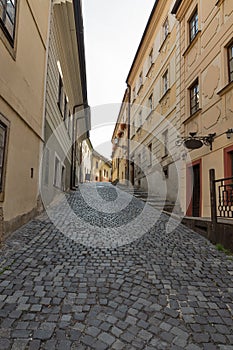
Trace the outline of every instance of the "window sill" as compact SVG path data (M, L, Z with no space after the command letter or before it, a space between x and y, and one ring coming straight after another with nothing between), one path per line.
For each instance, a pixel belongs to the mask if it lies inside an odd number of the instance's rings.
M158 51L161 52L165 44L170 37L171 33L170 35L170 31L167 36L166 35L166 39L165 37Z
M188 122L196 117L201 113L202 109L203 108L199 108L196 112L190 115L187 119L183 121L183 125L184 124Z
M199 30L197 34L190 44L188 46L182 55L184 57L189 53L192 48L198 40L199 39L201 34L201 30Z
M167 95L168 95L171 89L169 87L167 90L162 96L159 101L160 104L162 101L166 96Z
M217 92L218 95L222 96L226 93L230 91L233 87L233 81L227 84L227 85Z

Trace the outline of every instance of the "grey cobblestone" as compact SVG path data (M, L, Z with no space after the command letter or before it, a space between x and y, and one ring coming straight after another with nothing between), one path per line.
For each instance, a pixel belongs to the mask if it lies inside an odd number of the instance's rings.
M165 232L165 225L168 217L163 214L149 231L123 246L99 247L93 244L83 245L61 233L44 213L14 233L5 243L0 252L1 275L0 273L0 349L24 349L31 350L76 349L80 350L103 349L125 349L218 350L233 350L232 343L233 322L232 318L233 302L233 261L218 251L202 237L180 224L172 233ZM127 194L122 197L130 203L122 212L112 213L98 211L86 203L81 194L83 190L94 204L99 202L93 185L81 185L79 190L67 196L67 200L80 220L79 232L88 235L90 228L109 228L109 240L123 224L129 223L141 213L145 204ZM109 208L114 206L111 201L117 190L107 183L97 190L108 202ZM144 226L134 227L133 222L127 233L134 237ZM159 217L158 213L152 208L144 213L147 220L153 215ZM67 219L65 214L54 207L60 221ZM71 221L67 232L73 234Z

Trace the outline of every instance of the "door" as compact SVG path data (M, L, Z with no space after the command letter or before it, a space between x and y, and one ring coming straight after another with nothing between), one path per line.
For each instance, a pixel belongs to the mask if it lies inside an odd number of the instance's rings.
M198 165L193 166L193 187L192 206L192 216L195 217L199 217L200 215L200 189L200 164L196 164Z
M134 162L132 162L130 168L130 180L133 187L134 185Z
M200 217L201 215L201 190L202 192L201 185L201 160L199 160L187 166L187 192L186 190L187 196L187 215L189 216L196 217Z
M225 174L224 174L226 178L229 177L233 177L233 146L230 146L224 150L224 169Z

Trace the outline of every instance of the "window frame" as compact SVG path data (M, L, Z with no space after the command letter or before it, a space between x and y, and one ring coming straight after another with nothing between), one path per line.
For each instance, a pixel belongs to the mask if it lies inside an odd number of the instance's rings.
M196 37L198 33L199 29L198 30L199 23L198 8L196 7L191 16L188 22L189 34L189 39L190 45Z
M153 110L153 93L151 93L148 98L149 112L150 114Z
M168 68L163 75L162 77L163 83L163 95L165 95L169 89L169 81L168 72Z
M0 202L2 202L4 201L5 189L5 183L7 167L7 160L8 148L9 140L10 126L10 122L5 116L0 113L0 123L3 127L5 130L4 144L3 148L1 172L1 176L0 193Z
M166 40L166 39L169 34L169 21L168 17L167 17L164 22L163 25L163 39Z
M191 116L195 114L200 108L200 92L199 79L197 78L189 88L189 98L190 110L190 114ZM195 100L195 104L192 104L192 101Z
M148 145L149 158L148 167L152 166L152 142L149 144Z
M233 42L232 42L228 45L227 49L227 53L228 67L228 82L231 83L233 82ZM232 69L231 67L232 64Z
M164 158L168 156L168 129L167 129L162 133L163 141L163 153L162 158Z
M61 75L60 74L59 72L59 78L58 95L58 106L60 111L63 117L64 108L64 104L65 100L64 95L65 97L64 91L64 87Z
M10 44L12 48L14 48L15 40L16 27L17 15L17 10L18 0L14 0L14 5L12 1L13 0L9 0L13 7L13 20L11 17L8 11L7 10L7 0L0 0L0 5L2 5L2 12L0 15L0 27L2 30L2 31ZM6 18L8 18L8 21L11 23L12 27L12 35L10 32L7 27L6 22Z

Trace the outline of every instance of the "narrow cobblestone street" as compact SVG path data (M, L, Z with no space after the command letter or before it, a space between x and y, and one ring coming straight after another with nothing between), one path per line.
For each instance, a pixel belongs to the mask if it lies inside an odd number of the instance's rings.
M49 216L45 213L20 229L9 238L1 249L0 288L0 349L50 349L79 349L149 349L228 350L233 349L233 259L216 250L214 246L202 237L181 225L176 227L175 221L171 221L174 231L164 229L168 218L165 214L161 214L134 197L121 191L109 184L83 184L77 191L67 196L66 203L58 203L48 212ZM73 209L72 220L67 211L67 205Z

